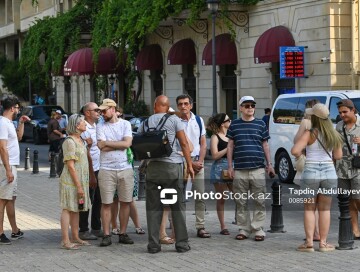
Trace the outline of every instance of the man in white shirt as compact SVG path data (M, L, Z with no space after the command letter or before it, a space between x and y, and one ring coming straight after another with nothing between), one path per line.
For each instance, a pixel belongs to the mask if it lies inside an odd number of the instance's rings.
M101 222L100 217L101 203L101 199L100 192L97 180L99 170L100 166L100 151L97 145L96 132L97 125L96 124L99 118L100 110L97 104L93 102L87 102L82 108L81 112L85 117L86 127L86 131L81 134L81 138L87 142L90 154L92 160L93 170L95 174L96 178L95 182L93 184L91 179L89 185L90 189L89 191L92 204L91 211L91 233L89 230L89 225L88 221L89 215L89 211L80 212L79 219L79 237L83 240L96 240L97 238L102 236L101 231Z
M193 160L192 165L195 173L195 177L192 182L192 189L198 193L203 194L205 190L204 171L204 160L206 153L206 132L203 120L201 117L194 115L191 111L193 104L193 99L187 94L182 94L176 98L176 101L178 109L181 113L181 120L185 127L185 133L192 143L194 148L191 154L192 160ZM209 238L212 236L205 229L205 203L203 199L195 198L195 210L196 222L197 236L201 238Z
M24 115L19 118L18 128L15 129L13 122L20 110L20 103L17 97L13 96L9 96L2 101L3 110L3 116L0 117L0 198L0 244L11 244L11 241L5 236L3 227L5 207L12 230L11 239L16 240L23 237L23 232L17 227L15 215L15 201L17 194L17 172L16 168L20 163L20 153L18 140L21 140L24 130L24 122L30 121L30 118Z
M133 240L125 233L130 215L130 204L133 199L134 174L131 162L128 159L126 149L130 147L132 143L132 135L131 124L127 121L122 119L118 119L116 115L116 103L110 99L104 99L102 105L98 108L100 109L105 122L97 125L97 144L100 150L100 168L98 178L102 203L101 216L104 234L103 239L99 246L107 246L111 245L110 227L111 215L111 206L116 189L117 189L120 206L119 218L120 226L119 243L128 244L133 244Z

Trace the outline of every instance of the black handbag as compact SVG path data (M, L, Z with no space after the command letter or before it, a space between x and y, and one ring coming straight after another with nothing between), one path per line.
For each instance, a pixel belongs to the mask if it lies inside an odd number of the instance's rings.
M360 157L358 156L354 156L352 160L352 167L355 168L360 168ZM345 131L345 127L343 127L343 131L345 139L345 141L346 143L350 154L352 154L352 153L349 142L348 141L347 136Z
M166 113L161 119L158 124L156 128L149 128L148 123L148 118L143 123L143 132L134 135L131 148L133 152L135 160L151 159L156 158L169 157L172 152L172 146L169 141L167 131L162 129L164 125L167 120L171 115ZM148 129L145 132L145 126Z

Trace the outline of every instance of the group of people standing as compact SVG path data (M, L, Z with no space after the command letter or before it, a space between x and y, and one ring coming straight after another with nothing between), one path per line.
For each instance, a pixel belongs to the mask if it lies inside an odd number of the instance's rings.
M115 201L120 203L119 219L120 227L115 234L119 236L119 243L134 244L126 232L130 215L138 215L133 201L136 193L132 151L132 132L130 123L120 118L116 103L110 99L104 99L101 105L91 102L84 105L80 113L70 116L67 127L68 136L63 143L64 169L60 177L60 193L62 241L61 247L72 251L91 244L85 240L102 238L100 246L112 245L111 233L112 207ZM240 229L235 238L242 241L253 235L254 241L265 241L264 225L266 214L265 206L266 174L272 177L275 172L270 160L269 133L267 125L263 120L254 117L256 102L252 96L242 96L239 102L240 118L233 121L224 112L209 118L207 127L212 133L210 147L213 160L210 178L216 192L222 194L228 190L243 197L236 198L236 222ZM172 146L172 154L168 157L150 159L145 163L146 195L146 213L148 237L148 253L161 252L161 226L164 208L161 198L161 189L172 189L176 191L178 200L169 206L175 237L175 247L178 252L190 251L185 215L184 186L184 176L189 177L193 190L201 194L205 192L204 163L206 151L206 132L203 119L192 113L193 101L189 95L183 94L176 98L178 112L166 119L163 128L167 131L168 139ZM307 117L301 123L292 152L294 156L301 157L306 149L306 161L300 185L316 192L318 188L331 189L339 187L346 189L360 189L358 170L352 166L351 161L354 155L347 148L344 139L355 144L360 144L360 123L356 116L356 110L351 100L345 99L338 103L339 114L342 120L335 130L329 118L329 112L326 106L315 101L306 109ZM19 126L16 130L11 122L19 112L20 103L14 98L7 98L3 103L4 113L0 120L0 125L6 129L0 131L1 178L0 191L0 243L10 243L3 231L3 225L5 206L12 228L12 239L21 238L24 234L16 227L14 205L16 194L16 167L19 163L19 140L23 132L23 123L30 120L25 116L20 117ZM306 196L304 219L306 242L298 247L299 251L314 251L313 240L320 239L320 251L331 251L335 247L327 242L330 220L331 195L317 193ZM157 126L162 117L170 111L170 102L167 96L161 95L154 100L154 114L148 118L148 126L153 128ZM211 234L205 229L205 199L195 198L195 211L197 238L210 238ZM357 220L360 195L351 195L351 211L354 235L360 237ZM224 198L219 198L216 205L221 235L231 235L224 221ZM248 206L249 199L254 200L254 211L251 218ZM89 209L91 209L91 230L88 225ZM136 233L144 234L141 226L137 226ZM138 133L146 131L146 126L140 126ZM320 219L315 218L317 209ZM315 227L318 219L319 231ZM100 115L104 121L99 121Z

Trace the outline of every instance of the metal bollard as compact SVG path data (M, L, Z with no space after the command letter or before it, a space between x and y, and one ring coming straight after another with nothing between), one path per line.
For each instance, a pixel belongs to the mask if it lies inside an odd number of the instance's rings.
M56 166L55 162L56 158L56 154L53 152L51 152L50 159L51 157L50 162L50 176L48 177L52 178L56 178L57 174L56 173Z
M345 194L338 194L338 206L340 211L339 222L339 236L338 240L339 246L335 249L342 250L350 250L354 249L354 239L352 229L350 212L349 211L349 196Z
M275 233L284 233L287 232L282 229L284 228L283 221L282 209L281 198L281 187L282 187L279 181L275 179L271 187L272 189L273 201L272 208L271 221L270 230L268 230L268 232Z
M138 186L139 184L138 193L138 200L144 200L146 199L145 188L145 175L140 173L139 174L139 179Z
M30 168L30 149L31 148L27 147L25 149L25 164L24 169L27 170Z
M33 164L33 172L31 173L35 174L38 174L39 172L38 157L38 151L36 150L34 150L33 155L34 153Z

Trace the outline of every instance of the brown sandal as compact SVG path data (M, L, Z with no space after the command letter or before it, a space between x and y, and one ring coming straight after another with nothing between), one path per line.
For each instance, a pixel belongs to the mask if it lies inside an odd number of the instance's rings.
M209 234L206 230L205 232L205 228L199 228L197 231L197 237L202 238L209 238L211 237L210 232Z
M243 234L240 234L236 235L235 239L238 240L244 240L248 238L248 237Z

